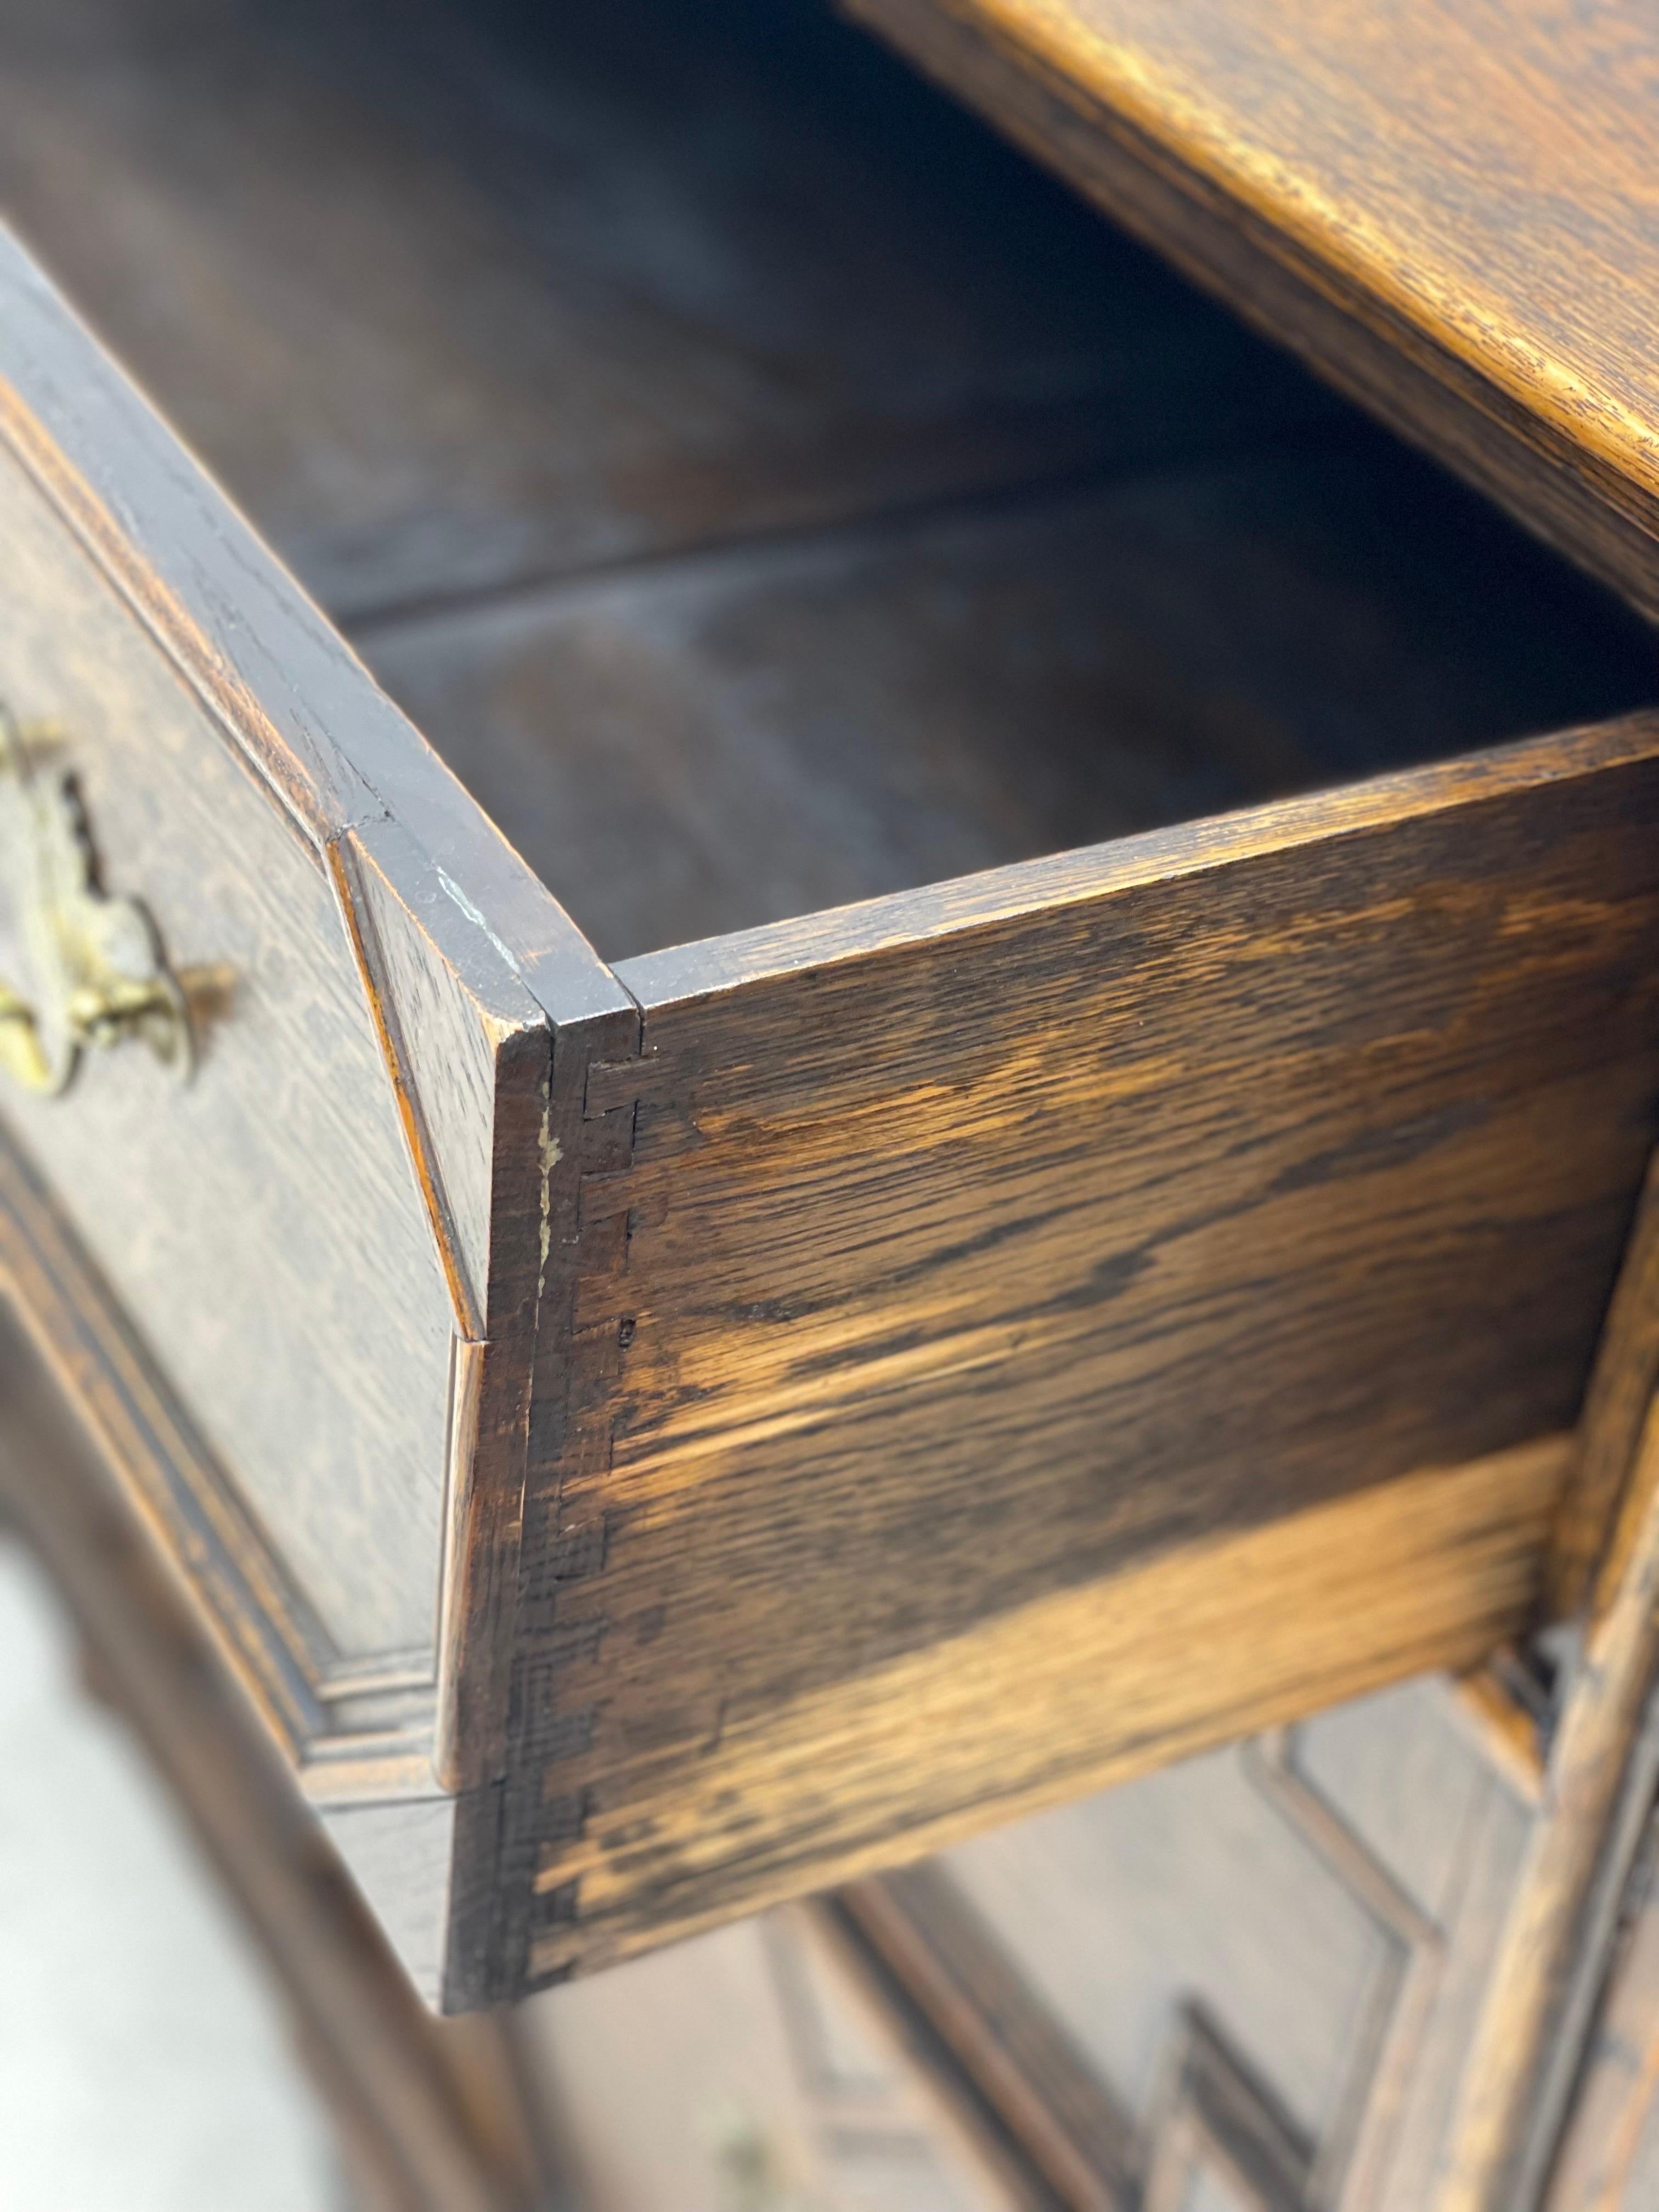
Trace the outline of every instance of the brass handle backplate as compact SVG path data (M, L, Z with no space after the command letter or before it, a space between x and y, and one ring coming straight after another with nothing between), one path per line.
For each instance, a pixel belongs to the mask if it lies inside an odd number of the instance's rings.
M87 1048L106 1048L129 1040L140 1042L181 1079L189 1077L194 1057L189 1006L147 909L137 900L109 895L102 887L90 830L73 775L31 744L7 708L0 705L0 878L14 937L27 969L27 979L0 978L0 1069L32 1092L56 1096L70 1085Z

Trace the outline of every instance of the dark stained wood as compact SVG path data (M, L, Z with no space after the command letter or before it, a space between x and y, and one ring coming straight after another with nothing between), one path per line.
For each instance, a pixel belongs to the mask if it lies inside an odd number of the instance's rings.
M621 965L645 1012L641 1055L589 1072L589 1126L631 1129L627 1154L581 1182L572 1359L552 1365L532 1407L523 1610L507 1827L537 1871L528 1926L498 1935L497 1972L561 1972L693 1927L1414 1668L1478 1656L1528 1603L1570 1428L1648 1151L1659 1052L1652 947L1659 933L1659 726L1644 718Z
M1639 11L1559 7L1553 0L1414 0L1385 11L1358 0L1207 0L1171 8L1160 0L847 0L849 6L1176 262L1650 612L1659 612L1659 282L1646 156L1658 120L1654 28Z
M323 1792L415 1797L475 1780L499 1744L507 1690L495 1638L509 1644L523 1480L547 1169L541 1146L552 1051L632 1006L581 935L82 331L15 244L0 239L5 383L0 389L9 552L5 681L82 742L76 763L103 830L124 821L161 912L203 926L205 952L232 953L234 993L264 1020L227 1024L196 1087L155 1112L137 1111L118 1080L40 1111L9 1101L33 1164L6 1260L46 1286L31 1308L60 1372L216 1615L225 1653L303 1761L341 1760ZM329 1443L388 1486L384 1522L346 1481L299 1482L295 1437L305 1412ZM337 1601L361 1595L368 1627L356 1647L318 1615L319 1562ZM383 1201L371 1231L341 1218L329 1180ZM428 1417L414 1450L391 1442L387 1410L416 1402ZM271 1388L292 1326L311 1330L294 1389ZM248 894L265 900L265 926L226 939L222 921ZM402 1604L414 1649L374 1644L389 1601ZM243 1395L228 1419L210 1388L222 1379ZM349 1370L320 1422L319 1382ZM258 1184L245 1206L222 1197L240 1174ZM271 1020L286 990L296 1012L285 1036ZM477 1765L447 1756L465 1729ZM262 1493L248 1473L276 1465ZM87 1178L110 1176L106 1203Z
M21 9L0 29L0 178L17 218L314 589L321 592L544 876L613 954L735 927L1639 703L1656 689L1646 643L1341 409L820 9L577 7L559 15L425 1L387 29L374 12L219 0L77 1L69 13ZM758 549L483 614L476 626L375 622L383 611L761 532ZM823 542L823 526L946 496L963 507L957 525ZM1138 474L1124 503L1033 500L1033 478ZM1226 457L1288 434L1282 476ZM977 495L1026 486L1013 516Z
M0 197L15 222L308 583L340 614L582 568L712 538L779 531L1038 476L1127 465L1329 413L1324 394L817 4L577 0L554 11L503 0L379 0L343 9L313 0L58 0L10 8L0 23Z
M634 1593L605 1582L608 1529L580 1492L562 1554L582 1563L562 1587L562 1621L531 1644L504 1812L507 1848L465 1870L471 1889L493 1900L499 1923L486 1986L502 1991L593 1968L822 1884L893 1866L1025 1810L1062 1801L1431 1667L1467 1665L1525 1613L1534 1588L1547 1522L1565 1465L1565 1439L1547 1439L1458 1468L1427 1469L1235 1534L1223 1534L988 1618L970 1634L926 1643L797 1698L708 1698L708 1662L694 1680L681 1666L688 1637L672 1639L665 1673L646 1680L676 1595L620 1613ZM797 1579L799 1640L781 1653L786 1667L801 1668L815 1611L804 1571ZM832 1622L823 1647L864 1623ZM739 1585L721 1609L728 1618L750 1594ZM536 1869L526 1910L519 1893L527 1868Z
M1257 453L1081 490L1030 494L903 525L877 525L578 582L441 619L367 626L356 635L380 677L608 957L734 930L1623 710L1659 695L1659 658L1647 629L1389 437L1358 422Z
M594 1199L627 1174L635 1115L630 1101L607 1110L591 1095L593 1067L624 1066L639 1048L639 1014L631 1009L557 1030L537 1147L544 1181L533 1354L520 1372L523 1474L479 1486L483 1543L455 1532L479 1603L456 1640L451 1667L459 1695L439 1717L438 1774L447 1787L461 1787L443 2004L453 2011L498 2002L516 1993L529 1941L534 1881L545 1836L569 1822L569 1805L526 1784L517 1739L548 1723L550 1680L562 1659L597 1653L599 1639L590 1628L569 1629L569 1595L604 1563L605 1527L580 1515L580 1488L606 1452L617 1350L615 1325L594 1323L586 1307L594 1284L622 1264L625 1218ZM559 1480L532 1486L526 1469L529 1450L559 1455ZM585 1731L580 1715L563 1727L562 1740L579 1748Z

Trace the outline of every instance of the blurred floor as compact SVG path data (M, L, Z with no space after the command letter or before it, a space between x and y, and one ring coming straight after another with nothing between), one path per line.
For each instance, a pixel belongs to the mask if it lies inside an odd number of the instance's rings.
M255 1960L208 1870L126 1733L80 1686L73 1639L35 1565L15 1542L0 1541L0 2205L13 2212L330 2212L348 2202L325 2119L296 2064Z

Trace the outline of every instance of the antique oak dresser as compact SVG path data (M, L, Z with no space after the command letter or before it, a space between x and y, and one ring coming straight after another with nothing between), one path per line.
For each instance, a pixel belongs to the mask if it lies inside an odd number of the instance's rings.
M295 1837L325 1838L422 1994L461 2012L588 1975L515 2028L568 2071L631 2048L698 1961L799 2025L827 1976L867 2140L935 2146L891 2202L1406 2209L1626 2204L1653 2082L1616 2052L1657 2032L1648 1868L1659 1549L1659 1210L1643 1206L1659 1097L1659 258L1652 219L1659 41L1627 11L1541 0L853 0L854 25L811 0L322 6L321 0L16 0L0 27L0 1265L17 1331L163 1581ZM13 1503L90 1620L119 1602L43 1446ZM778 2204L740 2130L715 2189Z

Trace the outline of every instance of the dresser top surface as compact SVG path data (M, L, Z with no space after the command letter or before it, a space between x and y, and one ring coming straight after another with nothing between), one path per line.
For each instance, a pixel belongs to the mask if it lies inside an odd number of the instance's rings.
M1262 223L1280 250L1360 318L1384 321L1403 348L1419 332L1440 355L1474 368L1498 405L1594 480L1600 498L1649 532L1659 520L1659 176L1651 156L1659 127L1659 16L1595 0L949 0L933 12L1034 70L1087 125L1122 129ZM854 0L858 11L893 24L921 14L912 0Z

